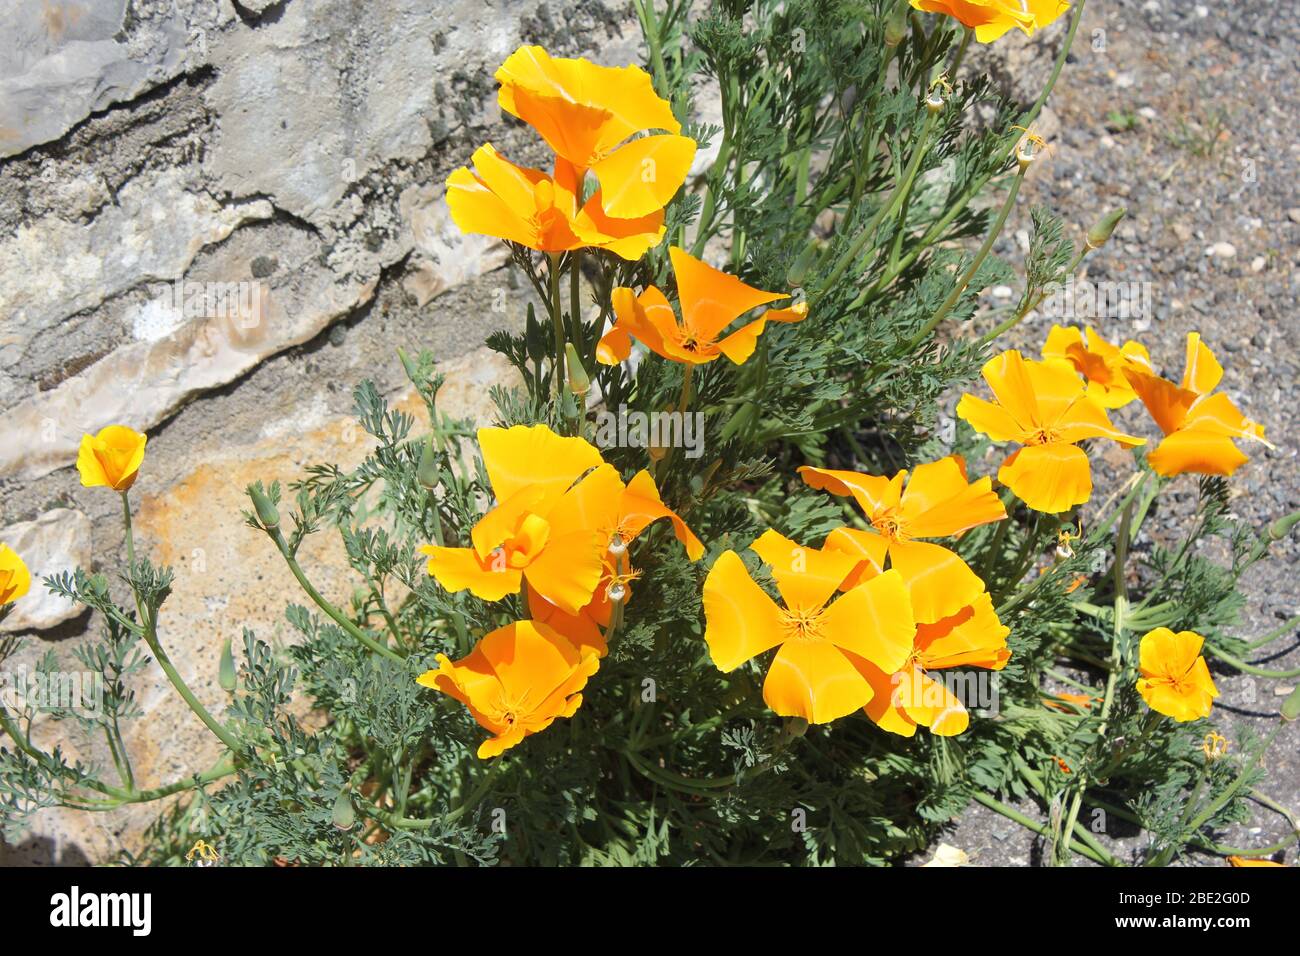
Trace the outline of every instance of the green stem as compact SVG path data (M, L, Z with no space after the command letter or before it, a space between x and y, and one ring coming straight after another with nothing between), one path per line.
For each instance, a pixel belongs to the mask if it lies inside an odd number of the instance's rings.
M1003 804L993 797L981 791L972 792L972 798L981 804L1028 829L1045 837L1051 837L1048 827L1035 821L1016 810ZM1076 843L1071 839L1066 842L1070 849L1102 865L1116 865L1115 861L1106 859L1095 850L1083 844Z
M1264 678L1287 679L1300 676L1300 668L1282 671L1263 668L1244 662L1226 652L1206 642L1205 649L1214 655L1240 671Z
M946 317L964 292L989 253L1003 228L1016 199L1027 165L1022 162L1013 181L999 213L984 241L971 264L936 311L909 343L909 350L915 350L921 343Z
M553 374L553 394L558 408L562 393L565 376L565 335L561 306L559 254L551 253L549 257L548 279L549 283L549 309L553 323L555 352Z
M825 292L832 287L861 253L879 226L892 212L902 196L908 192L928 149L938 112L927 109L927 114L918 137L917 144L902 178L872 219L859 233L853 242L836 263L831 272L821 284L818 291Z
M987 345L1019 324L1029 312L1036 308L1048 294L1047 289L1042 289L1032 300L1028 300L1022 307L978 340L979 345ZM1079 251L1064 274L1073 275L1080 265L1088 250L1086 244Z
M308 579L294 556L290 551L280 529L277 527L268 529L268 533L279 549L289 568L302 588L319 608L346 632L372 651L398 663L402 662L403 657L388 647L381 644L365 633L321 595Z

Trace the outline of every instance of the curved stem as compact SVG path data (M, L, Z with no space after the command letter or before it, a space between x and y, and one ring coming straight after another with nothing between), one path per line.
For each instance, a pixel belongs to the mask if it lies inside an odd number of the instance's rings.
M311 583L289 549L281 531L277 528L268 529L268 533L276 544L298 583L320 608L345 631L372 651L398 663L403 662L403 657L388 647L379 643L365 633L321 595Z

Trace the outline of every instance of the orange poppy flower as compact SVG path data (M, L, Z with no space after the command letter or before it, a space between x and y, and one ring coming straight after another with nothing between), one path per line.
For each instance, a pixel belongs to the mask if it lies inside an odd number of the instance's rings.
M604 548L608 541L590 521L590 500L618 483L617 470L602 461L599 451L582 439L560 437L544 425L480 429L478 437L487 474L498 503L471 529L472 548L424 546L419 550L429 556L428 571L446 589L453 593L467 588L483 600L496 600L520 590L524 579L541 595L566 613L575 614L590 601L602 575Z
M1005 642L1010 630L1000 622L993 608L991 597L986 592L956 614L932 624L918 624L912 652L904 666L893 673L884 672L868 662L862 669L875 693L865 708L867 715L884 730L904 736L914 736L917 725L924 725L937 735L952 736L965 732L970 722L963 701L947 686L927 672L946 668L973 667L1001 670L1011 656Z
M1234 867L1284 867L1284 864L1267 859L1261 858L1253 858L1237 856L1228 856L1227 859L1230 865Z
M106 486L120 492L126 491L133 485L143 460L147 436L123 425L110 425L102 429L95 435L85 434L82 439L76 464L84 487Z
M466 705L476 722L495 735L481 744L476 752L480 759L492 758L521 742L528 735L545 730L555 719L572 717L582 703L581 689L600 666L596 652L589 648L579 649L546 624L524 620L494 630L478 641L470 655L454 663L442 654L437 655L438 668L421 674L416 682L447 694Z
M1213 475L1230 475L1249 458L1234 445L1233 439L1255 440L1272 447L1265 439L1263 426L1246 418L1225 394L1212 392L1222 379L1223 369L1197 332L1188 334L1185 371L1180 386L1135 365L1125 370L1128 380L1166 437L1147 455L1147 461L1158 474L1168 477L1188 472Z
M677 247L670 247L669 253L678 288L683 320L679 323L667 298L653 285L637 296L627 287L616 288L610 297L617 321L599 342L596 354L599 362L612 366L628 358L633 337L667 360L697 365L710 362L725 354L734 364L742 364L751 356L767 321L800 322L808 315L805 302L783 309L773 309L719 340L719 335L734 320L755 307L789 296L755 289L733 276L715 269Z
M1207 717L1218 694L1201 651L1205 639L1194 632L1183 631L1176 634L1165 626L1149 631L1141 640L1139 647L1139 666L1141 677L1137 683L1137 690L1151 709L1182 723Z
M815 488L854 497L873 527L870 531L845 527L834 530L827 537L824 548L852 555L859 563L844 585L850 587L883 571L887 564L900 572L909 590L915 620L932 624L957 613L975 601L986 586L958 555L943 546L916 539L955 536L974 527L1006 518L1006 513L987 476L968 483L964 460L959 456L950 456L935 462L919 465L910 475L904 469L891 478L804 466L797 469L806 483Z
M29 591L31 580L30 573L21 557L6 545L0 543L0 607L10 604L22 597Z
M510 55L494 75L500 83L499 106L533 127L557 155L557 178L571 177L579 185L589 170L600 184L601 204L607 215L632 220L661 210L679 189L689 172L698 145L693 139L679 135L681 127L672 112L671 105L655 93L650 76L637 66L619 68L600 66L583 59L553 58L540 46L523 46ZM667 133L639 136L642 132L658 129Z
M711 569L702 592L707 625L704 636L714 664L726 673L769 649L777 649L764 682L763 698L777 715L802 718L811 723L827 723L867 705L875 692L863 670L868 663L890 674L903 666L912 653L915 630L907 591L897 571L887 571L831 600L857 562L850 555L804 548L769 529L751 547L769 565L784 605L778 605L751 577L735 551L724 551Z
M1041 354L1044 360L1059 360L1067 362L1087 380L1086 394L1105 409L1116 409L1125 406L1137 397L1124 373L1124 369L1135 362L1146 368L1150 367L1149 354L1144 346L1133 340L1126 341L1121 348L1108 342L1091 328L1083 329L1054 325L1048 335Z
M1070 7L1067 0L911 0L911 6L918 10L949 15L974 31L977 42L988 43L1001 37L1014 27L1029 35L1053 22Z
M653 479L648 471L642 470L626 486L616 474L599 469L573 491L586 522L595 528L607 548L603 561L603 572L591 600L574 614L567 613L529 586L528 593L530 612L535 620L546 622L580 646L594 647L603 657L608 650L602 630L608 628L612 609L610 590L616 585L623 586L626 603L628 586L636 574L623 558L629 545L648 525L661 518L668 518L690 561L698 560L704 552L703 544L680 517L663 503Z
M453 171L447 179L446 198L453 220L463 232L493 236L544 252L555 253L588 247L606 249L626 259L634 261L663 239L663 210L654 210L642 217L623 219L611 217L602 209L600 191L579 206L580 191L571 173L566 178L558 170L555 179L536 169L519 166L501 157L491 145L483 145L472 156L474 171L464 166Z
M1089 438L1108 438L1128 447L1145 444L1144 439L1122 433L1113 427L1105 410L1087 395L1084 384L1065 363L1025 360L1017 350L1007 350L986 363L981 371L997 402L990 402L967 393L961 397L956 413L978 431L999 442L1015 441L1025 446L1007 457L999 470L998 479L1031 508L1046 513L1061 513L1087 501L1091 497L1092 485L1088 456L1075 444Z

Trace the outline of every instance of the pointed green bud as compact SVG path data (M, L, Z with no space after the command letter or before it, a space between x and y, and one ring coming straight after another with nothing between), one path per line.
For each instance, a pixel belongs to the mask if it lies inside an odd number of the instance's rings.
M583 365L576 349L572 343L566 343L565 350L568 375L568 386L571 393L580 398L586 395L590 387L590 378Z
M1277 520L1270 525L1268 531L1269 537L1274 541L1278 541L1287 536L1300 521L1300 511L1296 511Z
M402 348L398 347L396 351L408 378L413 383L417 383L417 372L418 370L417 363L410 358Z
M219 684L224 691L234 692L237 685L237 675L232 650L231 640L228 638L224 641L219 663Z
M1296 687L1284 702L1281 709L1281 715L1284 720L1289 721L1294 721L1300 718L1300 686Z
M275 504L263 488L259 480L248 486L246 490L254 505L259 520L265 529L270 531L279 527L280 517Z
M1122 207L1099 219L1087 233L1085 243L1087 250L1094 250L1104 245L1109 239L1118 224L1126 214L1126 209Z
M434 449L433 438L431 434L426 441L421 453L420 461L417 470L417 479L421 486L430 491L437 487L439 483L439 472L436 454Z
M787 286L793 290L802 286L807 276L808 270L821 252L821 244L815 239L811 239L798 256L788 270L786 278Z
M908 34L908 21L910 6L905 0L896 0L894 9L886 22L884 33L884 41L887 47L894 48L898 46Z
M333 826L342 831L348 831L356 824L356 813L347 788L345 787L340 793L334 804L332 818Z

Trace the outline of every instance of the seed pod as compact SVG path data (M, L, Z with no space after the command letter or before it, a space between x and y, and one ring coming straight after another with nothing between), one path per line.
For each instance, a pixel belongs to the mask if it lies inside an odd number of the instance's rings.
M226 692L233 692L237 685L237 675L231 647L231 641L228 637L224 642L219 663L219 684Z

